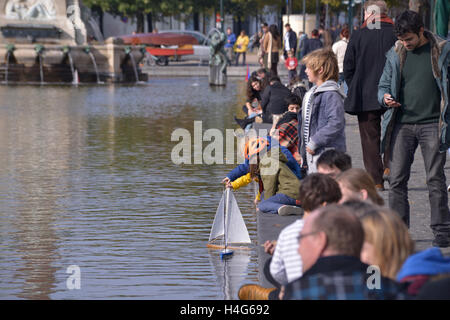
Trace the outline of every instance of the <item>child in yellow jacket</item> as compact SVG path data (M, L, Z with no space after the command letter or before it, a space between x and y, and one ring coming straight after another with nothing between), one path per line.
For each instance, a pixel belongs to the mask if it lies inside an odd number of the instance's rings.
M236 190L249 184L252 182L251 174L250 173L246 173L248 174L244 175L237 179L231 182L230 182L233 189L234 190ZM261 193L259 189L255 199L255 203L261 201ZM255 180L256 182L260 182L256 179Z
M238 66L239 58L242 53L243 56L243 62L242 66L246 64L246 53L249 42L249 38L246 34L244 30L240 32L240 34L236 41L234 46L234 50L236 54L236 66Z

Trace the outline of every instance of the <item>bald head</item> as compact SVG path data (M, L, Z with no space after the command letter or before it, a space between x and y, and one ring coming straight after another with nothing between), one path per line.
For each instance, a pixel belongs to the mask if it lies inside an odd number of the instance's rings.
M327 250L335 253L339 255L345 255L359 257L364 240L364 233L361 222L350 208L340 205L330 205L315 211L315 218L313 221L313 229L323 231L327 238Z

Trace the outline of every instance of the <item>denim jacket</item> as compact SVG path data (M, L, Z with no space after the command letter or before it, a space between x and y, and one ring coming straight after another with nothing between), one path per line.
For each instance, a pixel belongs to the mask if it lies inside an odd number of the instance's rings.
M306 146L315 151L315 154L319 154L326 149L335 149L342 152L346 152L345 123L345 113L343 103L345 96L335 81L330 80L325 82L317 88L315 86L309 90L315 90L314 94L309 127L309 134L310 140L308 144L305 144L303 136L303 127L304 119L300 120L298 129L299 135L299 150L303 160L306 164ZM303 107L304 109L308 102L304 98Z

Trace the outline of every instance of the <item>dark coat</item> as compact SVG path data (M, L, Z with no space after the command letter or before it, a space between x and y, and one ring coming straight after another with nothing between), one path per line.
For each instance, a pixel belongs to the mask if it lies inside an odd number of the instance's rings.
M345 80L348 86L348 92L347 97L344 102L344 108L347 113L352 114L356 114L367 111L383 110L384 109L379 103L377 97L378 85L386 60L386 53L394 44L396 40L393 30L393 25L386 22L381 22L381 29L370 29L366 27L356 31L354 31L349 41L344 60L344 74Z
M285 86L279 82L276 82L266 87L262 95L261 105L263 112L263 122L268 123L272 123L272 114L282 114L288 110L288 106L284 99L290 94L290 90Z
M289 41L289 47L294 50L294 57L296 52L297 46L297 37L296 33L292 30L290 30L289 33L288 37ZM287 56L287 52L283 48L285 56Z
M323 44L321 40L317 38L311 38L305 40L303 47L301 51L301 55L302 59L304 57L311 52L321 48L323 47ZM300 78L303 79L308 79L308 78L305 71L306 70L306 66L305 65L301 65L300 70Z
M317 38L309 38L311 39L306 39L302 50L301 55L303 57L307 55L309 53L313 51L323 47L323 43Z

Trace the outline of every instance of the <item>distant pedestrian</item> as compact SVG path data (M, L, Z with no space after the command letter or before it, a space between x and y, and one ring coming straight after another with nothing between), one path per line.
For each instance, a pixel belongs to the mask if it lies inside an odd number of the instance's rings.
M301 55L301 53L303 49L305 42L306 39L308 38L306 34L302 31L300 31L298 35L298 46L297 50L296 57L299 61L303 58Z
M262 23L261 26L261 32L262 34L259 41L260 44L258 48L257 56L258 62L261 66L262 67L264 67L264 55L265 55L263 43L265 37L268 32L268 27L267 23Z
M408 198L408 183L416 149L420 145L424 162L431 212L431 221L430 226L434 235L433 246L450 247L450 218L446 180L444 169L447 151L450 145L450 120L448 82L448 69L450 61L450 43L425 30L421 16L416 12L408 10L397 16L395 24L395 33L399 40L387 54L387 58L383 73L379 83L378 102L388 108L384 116L382 126L383 140L382 146L390 153L389 206L399 213L405 223L410 226L410 206Z
M263 35L261 31L259 31L254 35L254 39L251 47L251 49L253 53L253 49L256 48L259 50L260 45L260 41L262 37L262 35Z
M331 31L322 27L320 27L319 30L319 38L322 42L324 47L327 48L331 49L331 47L333 43L333 39L331 33Z
M236 42L236 37L231 28L229 26L226 31L227 35L227 41L224 47L228 58L230 63L233 61L234 61L234 50L233 50L235 42Z
M265 88L262 97L261 105L263 112L263 123L273 123L274 118L272 117L275 115L281 115L288 110L288 106L286 102L286 98L290 95L290 90L285 86L281 82L280 77L271 75L269 86Z
M288 57L285 62L285 66L288 71L289 82L290 82L297 76L297 72L298 60L295 58L293 49L288 52Z
M354 32L350 38L345 55L343 68L345 81L348 86L348 93L344 103L345 111L352 115L356 115L358 120L364 166L372 177L379 190L384 190L384 183L383 174L387 175L389 170L388 159L386 153L383 162L380 152L381 118L385 110L379 103L377 97L377 87L386 59L385 54L392 47L396 40L393 30L393 22L387 15L387 4L383 1L371 0L365 2L365 22L361 29ZM370 28L366 25L368 21L378 21L381 28ZM375 5L380 9L381 15L367 11Z
M323 43L320 41L319 36L319 32L317 29L313 29L311 33L311 38L306 38L304 41L304 45L301 51L301 55L302 59L308 54L313 51L323 47ZM300 70L300 78L303 80L308 79L308 78L305 72L306 66L302 64Z
M249 42L249 38L246 34L244 30L242 30L240 34L235 43L234 50L236 54L236 66L238 66L239 60L240 55L242 54L243 58L243 62L242 66L246 64L246 53L248 46Z
M341 31L340 36L340 40L333 44L332 49L332 50L336 55L338 61L339 73L339 79L338 83L340 86L345 85L344 72L344 59L348 44L349 40L349 29L344 27ZM345 87L345 92L347 92L347 90Z
M264 57L264 65L267 70L270 71L272 76L278 75L277 67L279 60L279 52L281 48L282 43L281 42L281 37L279 33L278 29L275 24L270 25L268 33L265 35L263 43Z
M286 25L285 23L285 28L286 32L284 36L284 50L283 54L285 59L289 58L288 57L288 53L289 51L293 51L294 56L295 56L297 48L297 38L296 34L291 28L290 24L288 22Z

